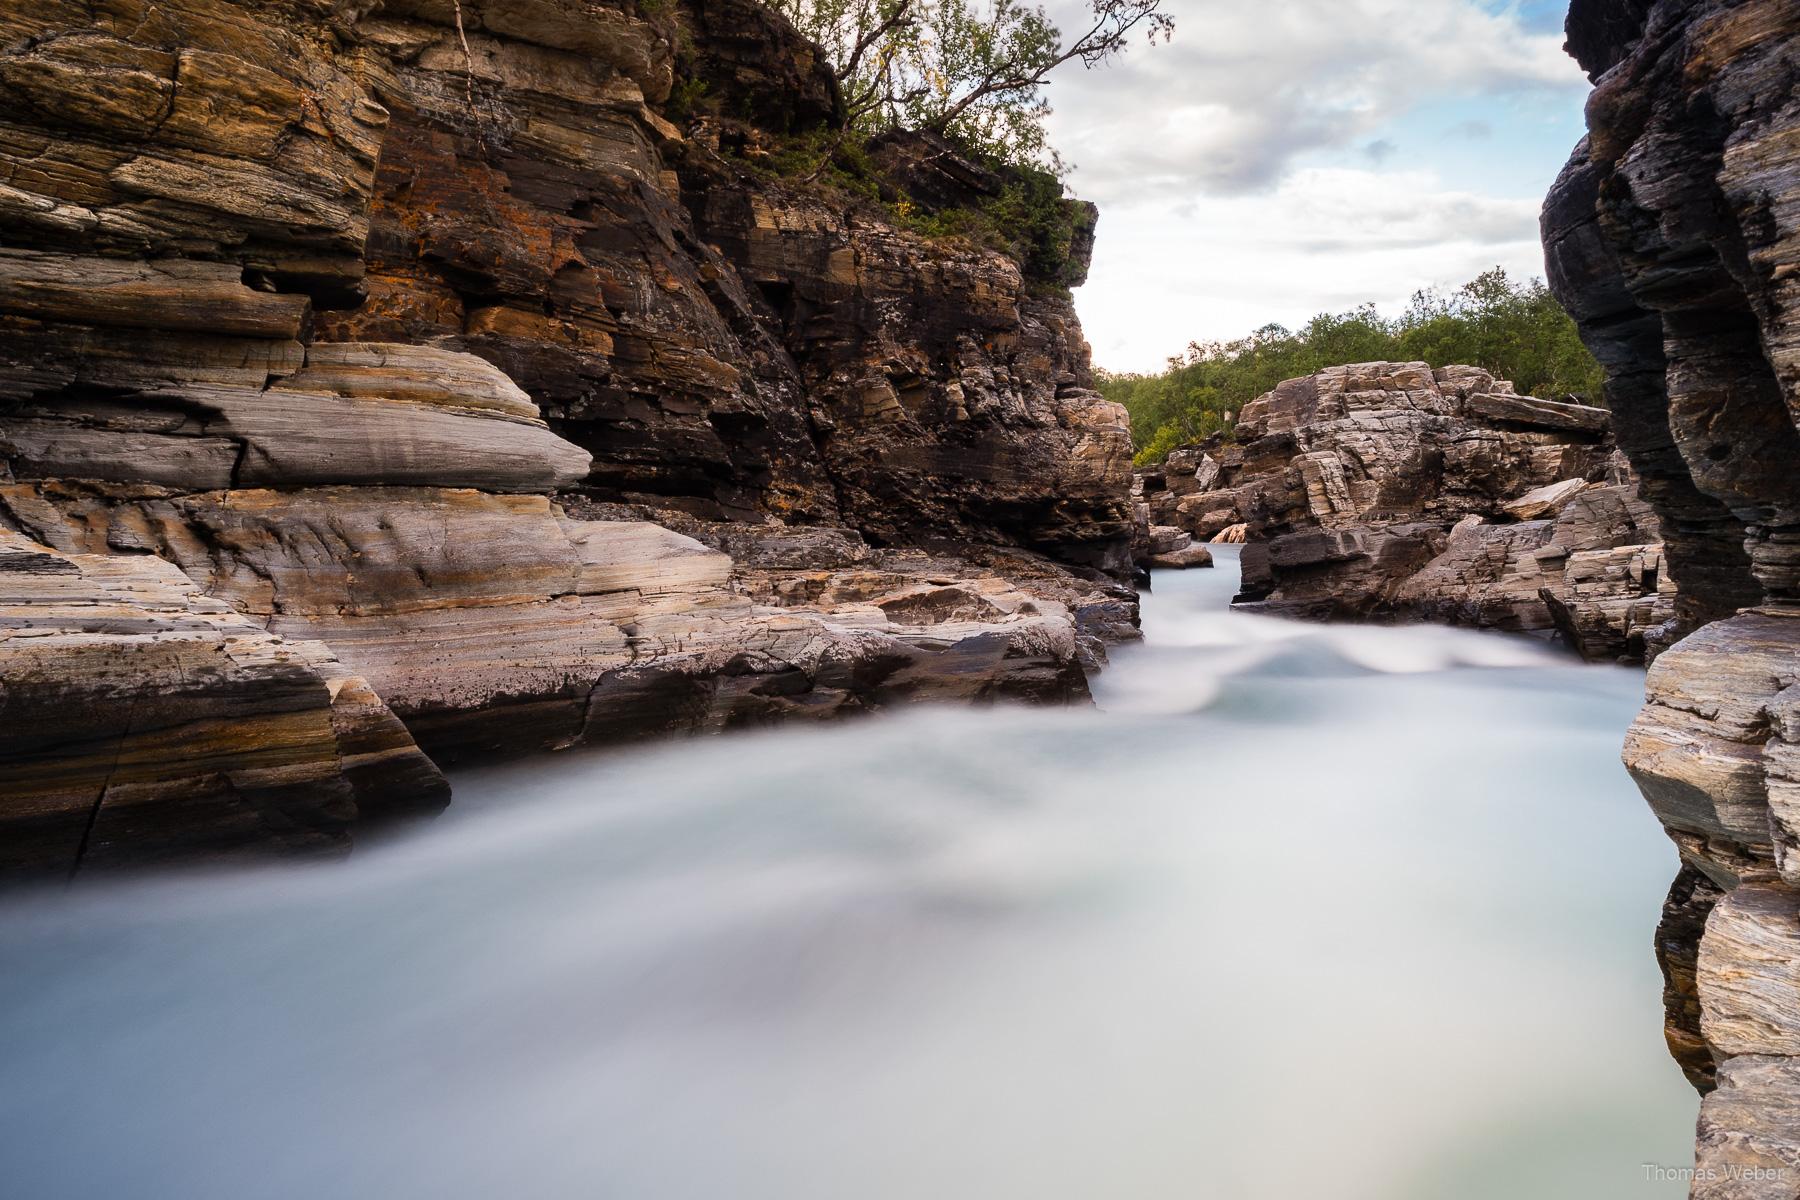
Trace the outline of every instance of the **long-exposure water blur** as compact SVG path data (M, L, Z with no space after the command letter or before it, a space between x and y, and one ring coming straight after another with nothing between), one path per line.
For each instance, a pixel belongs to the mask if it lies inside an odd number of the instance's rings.
M1229 612L1236 558L1222 547L1217 569L1159 574L1144 606L1145 643L1116 651L1089 710L922 710L823 729L763 732L462 771L453 808L435 824L333 866L163 877L17 897L0 907L0 1191L17 1197L258 1198L497 1197L719 1198L1442 1198L1682 1195L1684 1184L1646 1180L1650 1167L1689 1164L1695 1097L1664 1050L1652 930L1676 856L1617 761L1619 736L1642 697L1642 672L1585 665L1534 641L1433 628L1318 627Z

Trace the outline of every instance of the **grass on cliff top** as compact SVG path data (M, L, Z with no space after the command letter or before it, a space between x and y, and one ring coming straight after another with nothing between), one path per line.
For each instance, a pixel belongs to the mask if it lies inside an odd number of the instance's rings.
M1349 312L1317 315L1297 332L1272 324L1233 342L1194 343L1159 375L1099 373L1101 391L1130 413L1137 466L1157 464L1172 450L1219 433L1229 438L1233 422L1244 404L1284 381L1348 362L1423 361L1437 368L1458 363L1477 366L1512 383L1521 394L1599 404L1604 371L1579 340L1573 323L1538 279L1518 283L1497 267L1453 291L1427 290L1416 293L1405 312L1393 319L1384 318L1371 303Z
M1055 173L1034 168L984 163L1007 179L999 195L972 206L930 207L909 195L874 161L868 141L854 131L840 136L824 129L780 138L758 129L753 151L749 142L721 142L731 158L761 176L829 195L851 207L861 206L895 226L930 240L961 242L1002 253L1018 262L1030 284L1067 294L1064 279L1080 230L1077 208L1065 202L1065 186Z

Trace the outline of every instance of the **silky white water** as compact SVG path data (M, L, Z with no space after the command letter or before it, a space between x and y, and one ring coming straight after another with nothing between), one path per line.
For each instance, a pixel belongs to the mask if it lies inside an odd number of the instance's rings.
M1444 629L1310 627L1225 611L1237 574L1230 547L1215 570L1159 575L1144 608L1145 644L1116 651L1093 710L929 710L840 725L546 758L459 774L451 812L407 839L329 866L157 879L11 899L0 906L0 1195L186 1200L591 1197L613 1200L1114 1200L1359 1200L1681 1196L1652 1169L1688 1166L1696 1099L1664 1051L1652 931L1676 857L1617 762L1619 740L1641 698L1642 672L1580 665L1533 642Z

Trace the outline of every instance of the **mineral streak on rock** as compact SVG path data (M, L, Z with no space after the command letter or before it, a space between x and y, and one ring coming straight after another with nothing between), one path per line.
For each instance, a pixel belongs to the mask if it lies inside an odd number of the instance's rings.
M1231 438L1176 451L1139 481L1145 522L1199 539L1245 541L1243 603L1257 609L1323 619L1423 619L1518 631L1558 631L1587 658L1642 658L1648 638L1671 616L1675 584L1663 563L1657 523L1612 446L1603 409L1515 395L1510 384L1472 367L1431 368L1424 363L1369 363L1338 367L1284 383L1246 406Z
M1776 1L1575 0L1568 18L1569 46L1596 84L1588 105L1588 131L1546 201L1542 219L1551 285L1608 371L1607 399L1619 440L1661 521L1669 567L1680 582L1676 632L1689 634L1658 658L1648 677L1647 702L1626 743L1625 760L1685 860L1657 944L1670 985L1669 1042L1692 1080L1714 1089L1702 1104L1694 1197L1793 1197L1800 1175L1800 982L1794 975L1796 919L1800 906L1800 544L1800 242L1800 7Z
M442 782L412 741L439 755L520 751L869 709L926 698L1082 700L1106 641L1135 634L1134 596L1114 581L1130 568L1129 439L1123 411L1090 391L1088 353L1065 290L1085 274L1092 208L1065 202L1083 236L1054 268L897 229L881 212L754 169L773 135L816 131L841 110L831 72L782 19L748 0L691 0L675 9L569 0L199 0L48 3L0 7L0 528L87 579L134 572L194 590L156 601L168 621L236 623L264 659L221 676L241 725L192 698L222 749L202 763L184 758L179 655L134 685L76 670L113 652L36 662L37 716L53 728L98 688L158 719L114 735L136 772L90 780L110 743L60 750L81 787L55 797L11 792L0 820L41 820L42 832L14 840L8 871L274 846L342 848L356 818L414 795L442 803ZM943 205L1003 186L998 176L893 144L881 160ZM289 756L239 767L229 756L266 726L296 745ZM33 591L10 610L25 627L59 629L55 597ZM718 115L677 125L676 84L719 98ZM9 716L26 702L8 673Z

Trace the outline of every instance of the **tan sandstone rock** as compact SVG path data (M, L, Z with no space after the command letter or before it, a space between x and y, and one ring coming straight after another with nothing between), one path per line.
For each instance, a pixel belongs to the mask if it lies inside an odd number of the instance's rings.
M64 874L202 855L218 858L344 852L352 825L440 809L450 793L440 774L368 685L322 645L275 637L201 590L175 566L146 555L63 555L16 534L0 531L0 785L0 880Z

